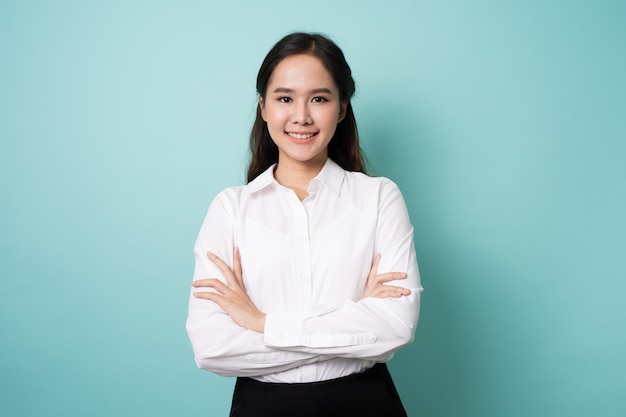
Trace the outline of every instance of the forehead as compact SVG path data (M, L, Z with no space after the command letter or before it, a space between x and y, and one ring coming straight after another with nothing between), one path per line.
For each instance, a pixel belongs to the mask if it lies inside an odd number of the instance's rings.
M333 91L337 90L334 80L319 58L309 55L293 55L282 60L276 67L273 72L268 84L268 92L272 92L275 88L287 88L295 91L300 90L306 90L322 88L327 88Z

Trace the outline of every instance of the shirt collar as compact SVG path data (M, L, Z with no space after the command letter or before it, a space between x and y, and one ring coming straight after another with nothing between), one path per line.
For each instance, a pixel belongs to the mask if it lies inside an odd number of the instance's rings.
M332 160L333 159L328 158L324 166L317 176L312 180L309 188L311 191L311 186L317 182L321 183L331 191L338 195L340 194L340 190L345 176L345 170Z
M324 166L317 176L311 180L309 187L309 191L312 191L312 185L318 182L322 184L338 196L345 176L345 171L337 164L332 159L328 158ZM272 184L278 184L274 177L274 171L277 164L273 164L246 186L246 192L251 194L261 190Z
M250 194L257 192L274 183L277 183L274 177L273 173L275 169L277 164L273 164L263 172L255 178L245 187L245 191Z

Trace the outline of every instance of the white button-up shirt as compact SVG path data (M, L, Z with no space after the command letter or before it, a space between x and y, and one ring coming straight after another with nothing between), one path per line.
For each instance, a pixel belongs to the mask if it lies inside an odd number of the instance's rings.
M239 247L245 288L252 302L267 315L264 334L241 328L214 302L190 297L187 329L198 366L224 376L249 376L264 382L308 382L326 380L364 371L376 363L390 359L394 351L413 340L418 314L421 288L413 241L413 231L402 195L396 185L386 178L373 178L360 173L345 171L329 158L322 170L309 184L307 197L301 202L293 191L280 185L274 178L272 166L247 185L229 188L217 195L211 204L196 242L194 280L215 277L225 281L221 273L206 257L210 250L232 266L233 247ZM411 289L410 295L397 298L362 298L375 253L381 254L378 272L407 272L407 278L389 283Z

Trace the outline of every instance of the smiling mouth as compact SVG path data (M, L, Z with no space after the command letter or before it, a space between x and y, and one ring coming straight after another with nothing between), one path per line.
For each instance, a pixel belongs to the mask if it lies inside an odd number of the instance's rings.
M295 139L301 140L305 140L317 135L318 132L306 134L301 134L286 132L289 136Z

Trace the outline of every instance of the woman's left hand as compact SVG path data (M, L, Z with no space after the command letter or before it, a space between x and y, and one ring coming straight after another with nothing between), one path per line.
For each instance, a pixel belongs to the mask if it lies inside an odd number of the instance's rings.
M233 268L231 269L228 264L211 252L207 252L207 256L218 268L222 273L226 280L226 284L216 278L201 279L193 282L192 286L196 288L212 288L216 292L194 292L195 297L215 302L231 317L233 321L243 328L255 331L260 333L264 333L265 319L266 315L258 310L246 293L243 282L240 255L238 248L235 248L233 256Z
M400 280L406 278L408 274L401 272L391 272L379 274L377 272L381 256L380 254L376 254L367 280L365 293L362 298L372 297L381 298L399 298L410 294L410 290L406 288L398 286L388 285L385 283L392 281Z

